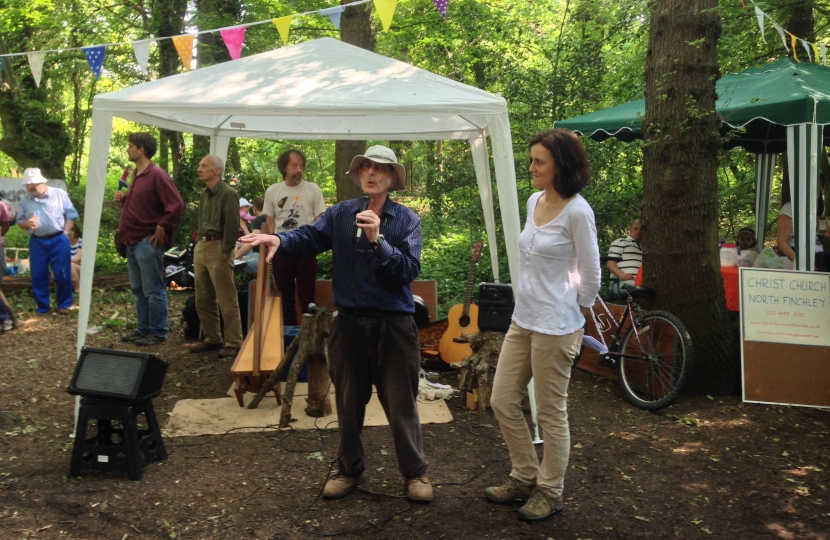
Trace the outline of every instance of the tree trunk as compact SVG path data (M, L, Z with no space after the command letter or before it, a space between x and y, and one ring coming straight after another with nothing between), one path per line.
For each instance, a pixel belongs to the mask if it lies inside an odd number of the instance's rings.
M784 26L787 30L797 37L813 42L815 37L814 0L797 0L799 1L790 2L788 6L784 8L784 12L787 16L786 24ZM803 49L796 51L801 59L805 56ZM818 63L820 61L814 58L814 62ZM800 47L799 43L796 47Z
M335 141L335 177L337 202L359 197L362 191L347 175L353 156L363 154L366 148L366 141L347 140L349 141ZM341 41L372 51L374 50L374 38L371 27L371 21L372 3L368 3L347 9L341 14ZM357 0L342 0L340 5L348 5Z
M184 30L184 18L187 8L187 0L155 0L152 4L150 22L156 27L151 29L157 37L170 37L182 34ZM171 130L159 129L160 138L166 139L165 143L159 147L169 150L171 162L167 170L177 188L181 190L180 182L181 170L185 152L183 135ZM172 40L166 39L157 42L159 58L158 70L161 77L166 77L178 73L179 58ZM166 154L161 160L167 162Z
M643 212L642 221L644 238L643 267L645 284L657 290L659 307L677 315L688 326L695 348L695 364L690 383L691 390L713 394L735 393L738 387L738 370L725 302L718 252L718 207L717 156L721 145L715 108L715 83L719 75L717 60L717 43L721 30L716 0L654 0L650 3L651 18L645 75L646 83L646 111L644 121Z

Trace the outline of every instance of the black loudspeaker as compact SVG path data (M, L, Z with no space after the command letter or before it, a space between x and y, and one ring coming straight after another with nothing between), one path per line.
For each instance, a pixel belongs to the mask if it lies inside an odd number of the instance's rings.
M83 347L73 377L67 390L69 394L90 397L100 397L133 402L138 402L152 399L160 394L168 366L168 363L152 354Z
M490 283L481 283L479 287L478 308L479 306L478 325L479 330L506 332L510 326L513 310L515 305L514 301L512 288L510 285Z

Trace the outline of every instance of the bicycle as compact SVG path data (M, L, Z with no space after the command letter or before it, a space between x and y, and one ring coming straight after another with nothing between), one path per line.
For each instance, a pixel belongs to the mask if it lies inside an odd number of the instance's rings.
M628 294L624 312L619 321L614 317L601 297L597 294L597 300L606 313L597 315L592 305L590 315L599 336L587 336L595 341L585 340L588 345L598 350L601 365L615 370L627 400L640 409L655 410L668 406L676 399L685 382L692 365L693 353L691 338L684 324L673 314L663 311L645 311L640 308L639 299L656 297L656 290L632 285L622 285ZM617 328L608 345L603 334L611 329L611 323ZM616 259L602 258L603 262ZM574 364L581 358L581 351Z

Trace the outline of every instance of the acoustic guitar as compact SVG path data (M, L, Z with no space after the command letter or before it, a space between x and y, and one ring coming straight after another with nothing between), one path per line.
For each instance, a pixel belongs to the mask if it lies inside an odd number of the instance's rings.
M472 351L469 341L461 336L462 333L473 334L478 332L478 306L471 303L471 298L476 265L483 248L483 242L477 242L473 247L464 298L464 303L453 306L448 312L448 327L439 344L439 352L442 359L448 363L456 363L471 355Z

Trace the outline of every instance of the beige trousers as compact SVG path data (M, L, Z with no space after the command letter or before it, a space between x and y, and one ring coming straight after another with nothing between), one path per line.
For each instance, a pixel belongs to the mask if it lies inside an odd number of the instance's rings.
M583 330L562 336L549 335L524 329L512 323L505 337L498 362L492 390L491 405L498 421L510 454L512 465L511 476L525 485L535 485L548 496L561 497L569 458L570 438L567 411L567 394L573 360L580 347ZM531 376L534 380L537 409L537 419L544 442L544 455L540 465L527 422L522 412L521 403Z
M242 348L242 335L240 313L233 271L233 260L221 253L221 241L198 241L194 251L194 267L196 308L207 343L217 344L222 342L219 313L217 309L217 303L224 319L225 343L227 347Z

